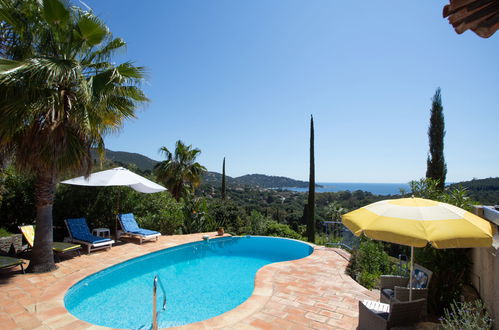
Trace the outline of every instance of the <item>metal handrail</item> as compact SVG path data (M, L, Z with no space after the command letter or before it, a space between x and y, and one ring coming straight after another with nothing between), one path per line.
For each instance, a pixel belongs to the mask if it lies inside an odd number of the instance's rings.
M156 311L157 309L156 304L158 276L159 275L155 275L153 283L153 308L152 313L153 321L152 328L153 330L157 330L158 329L157 318L158 312ZM164 311L166 308L166 294L163 286L161 281L159 281L161 289L162 289L163 293L163 306L162 310Z

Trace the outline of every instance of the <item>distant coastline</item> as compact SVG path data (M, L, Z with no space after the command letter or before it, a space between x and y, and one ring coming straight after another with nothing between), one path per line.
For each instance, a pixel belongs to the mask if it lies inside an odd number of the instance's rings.
M395 195L400 194L400 189L404 189L406 191L410 191L410 186L406 183L347 183L343 182L339 183L329 182L318 182L317 184L323 187L316 187L316 192L320 193L323 192L332 192L345 191L347 190L352 192L358 190L370 192L377 195ZM298 187L287 187L279 189L285 190L289 190L299 192L304 192L308 191L308 188Z

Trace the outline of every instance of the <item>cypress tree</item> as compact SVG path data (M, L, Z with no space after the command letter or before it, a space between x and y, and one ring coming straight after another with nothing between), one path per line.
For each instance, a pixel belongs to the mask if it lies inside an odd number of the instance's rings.
M223 159L222 180L221 195L221 197L224 201L226 198L226 184L225 167L225 156Z
M314 243L315 241L315 170L314 147L314 130L313 117L311 114L310 131L310 161L309 184L308 202L307 217L307 235L308 241Z
M444 144L445 128L443 110L441 98L441 89L438 87L432 99L432 104L430 121L430 125L428 130L429 144L429 151L427 161L427 166L426 177L438 180L439 182L438 188L442 190L444 189L447 170L444 155Z

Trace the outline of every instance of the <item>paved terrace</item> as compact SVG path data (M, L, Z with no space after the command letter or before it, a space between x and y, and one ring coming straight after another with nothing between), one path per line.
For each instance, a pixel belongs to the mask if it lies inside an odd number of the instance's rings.
M211 319L173 329L355 329L357 325L358 307L358 300L369 299L377 299L376 295L358 284L344 273L347 264L346 255L342 250L320 247L316 247L312 255L300 260L277 263L265 266L257 272L254 294L241 305L230 311ZM90 324L74 317L64 308L63 299L66 290L84 277L125 260L166 248L190 242L201 240L202 234L184 235L164 236L157 242L144 243L140 245L132 243L119 245L107 251L96 252L64 260L57 264L59 268L54 272L43 274L24 274L14 269L0 271L0 329L109 329ZM216 233L207 233L212 237Z

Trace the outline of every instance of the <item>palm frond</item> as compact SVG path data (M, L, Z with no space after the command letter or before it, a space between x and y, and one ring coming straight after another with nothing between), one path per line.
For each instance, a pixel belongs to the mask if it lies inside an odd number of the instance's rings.
M146 71L144 67L136 66L134 66L132 62L125 62L116 67L117 70L120 76L124 79L123 82L124 83L136 82L141 79L145 77L146 73Z
M97 50L90 53L87 58L83 61L91 63L94 61L101 61L109 59L109 58L114 52L118 50L123 49L126 47L126 42L121 38L115 38L111 40L100 49Z
M43 16L48 23L55 26L59 26L67 24L70 18L70 13L67 2L65 2L58 0L43 0Z
M98 45L109 35L109 30L107 27L98 17L91 14L87 14L80 16L77 22L77 30L82 38L90 47Z

